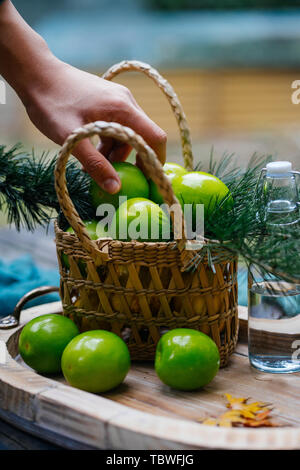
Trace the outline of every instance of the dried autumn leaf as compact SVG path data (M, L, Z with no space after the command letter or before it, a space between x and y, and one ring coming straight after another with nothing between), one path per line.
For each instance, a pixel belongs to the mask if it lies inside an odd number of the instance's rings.
M251 403L247 403L250 398L238 397L233 397L229 394L225 394L228 401L226 407L230 409L217 418L209 418L203 421L203 424L224 427L236 427L240 426L245 427L274 427L279 425L275 423L270 419L271 410L270 405L259 401Z
M272 410L268 409L266 410L261 412L256 415L256 419L257 421L266 419L269 415L271 411Z
M235 408L240 409L240 406L245 403L249 399L247 398L237 398L233 397L229 394L226 393L225 395L228 401L228 404L225 406L228 408Z
M220 426L230 426L235 425L239 423L244 423L245 420L240 416L240 414L235 412L235 410L231 410L233 411L225 412L218 420L219 427Z
M217 420L212 418L209 418L205 420L201 423L203 424L211 426L213 426L217 425Z
M275 423L268 419L261 421L250 420L245 423L245 427L275 427L279 426L279 425Z

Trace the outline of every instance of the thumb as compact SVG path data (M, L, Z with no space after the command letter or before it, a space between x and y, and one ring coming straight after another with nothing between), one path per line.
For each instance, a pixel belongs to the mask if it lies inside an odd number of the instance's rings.
M113 194L117 193L121 187L121 182L117 173L104 155L97 151L89 139L83 139L76 147L73 152L73 154L81 163L86 171L98 184L101 188L110 193Z

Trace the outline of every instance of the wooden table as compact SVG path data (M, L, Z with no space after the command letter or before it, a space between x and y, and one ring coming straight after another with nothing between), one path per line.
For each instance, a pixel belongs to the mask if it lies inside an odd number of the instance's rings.
M78 390L67 385L61 376L49 378L40 376L23 364L18 356L17 344L20 328L0 332L1 349L5 343L9 354L0 366L0 378L1 402L0 417L7 422L39 438L57 446L80 449L100 448L115 449L195 449L209 448L256 449L266 448L275 449L300 449L300 412L299 408L300 374L285 375L263 374L249 366L242 319L242 333L240 342L227 367L221 370L209 385L196 392L183 392L172 390L161 383L157 377L151 363L133 363L125 382L115 390L100 396ZM258 429L219 428L201 425L199 421L204 417L217 416L225 411L225 402L224 393L241 396L272 403L275 407L274 418L286 427ZM22 311L22 323L39 314L60 312L61 306L59 302ZM13 434L16 446L37 446L46 445L41 441L30 441L29 437L17 431ZM240 315L244 316L245 311L241 308Z
M42 229L38 229L33 233L23 230L19 232L15 229L1 228L0 233L1 259L6 260L15 259L27 253L32 255L40 267L48 269L57 269L57 264L55 246L53 240L54 236L52 227L51 225L48 233ZM60 448L60 447L38 438L0 419L0 450L42 450L47 449L52 450Z

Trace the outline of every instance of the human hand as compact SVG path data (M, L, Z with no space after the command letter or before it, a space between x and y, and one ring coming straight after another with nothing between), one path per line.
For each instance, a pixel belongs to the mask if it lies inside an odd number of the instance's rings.
M73 130L87 123L99 120L110 122L117 122L131 128L143 137L146 142L156 153L162 164L166 161L166 134L144 112L136 102L130 91L125 87L108 81L86 72L77 69L59 60L52 54L44 40L34 31L29 26L17 12L10 0L5 0L0 6L0 72L15 90L23 102L31 120L40 131L60 146ZM111 193L117 193L120 187L120 179L109 161L121 161L127 158L130 149L128 145L108 139L102 139L100 147L97 151L89 139L85 139L77 145L73 152L88 173L105 190Z
M40 131L60 146L69 134L75 129L89 122L100 120L111 122L116 122L134 129L153 148L162 164L166 161L166 135L144 112L136 102L130 91L126 87L113 83L54 59L54 63L50 63L50 71L43 71L43 79L41 84L28 90L23 101L31 120ZM130 146L111 139L103 138L100 146L97 150L88 138L78 144L73 152L88 173L105 190L115 194L120 188L120 179L109 162L125 160L131 151Z

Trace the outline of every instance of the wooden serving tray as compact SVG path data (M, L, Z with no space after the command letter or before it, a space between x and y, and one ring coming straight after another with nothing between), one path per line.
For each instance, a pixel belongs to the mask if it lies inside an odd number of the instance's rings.
M236 449L300 449L300 374L275 375L262 373L250 367L248 360L245 328L246 322L246 308L240 307L239 315L241 320L241 338L227 368L221 369L213 381L207 387L195 392L181 392L173 390L161 383L156 375L152 364L134 363L124 383L114 391L100 395L91 394L68 386L62 377L46 377L39 375L22 363L18 354L18 336L24 323L35 316L48 313L59 313L62 309L59 301L23 311L20 326L12 330L0 330L0 417L20 428L65 448L80 449ZM200 424L199 420L205 417L217 416L225 412L225 402L224 393L263 401L274 404L273 416L284 427L252 429L248 428L229 428L213 427Z

